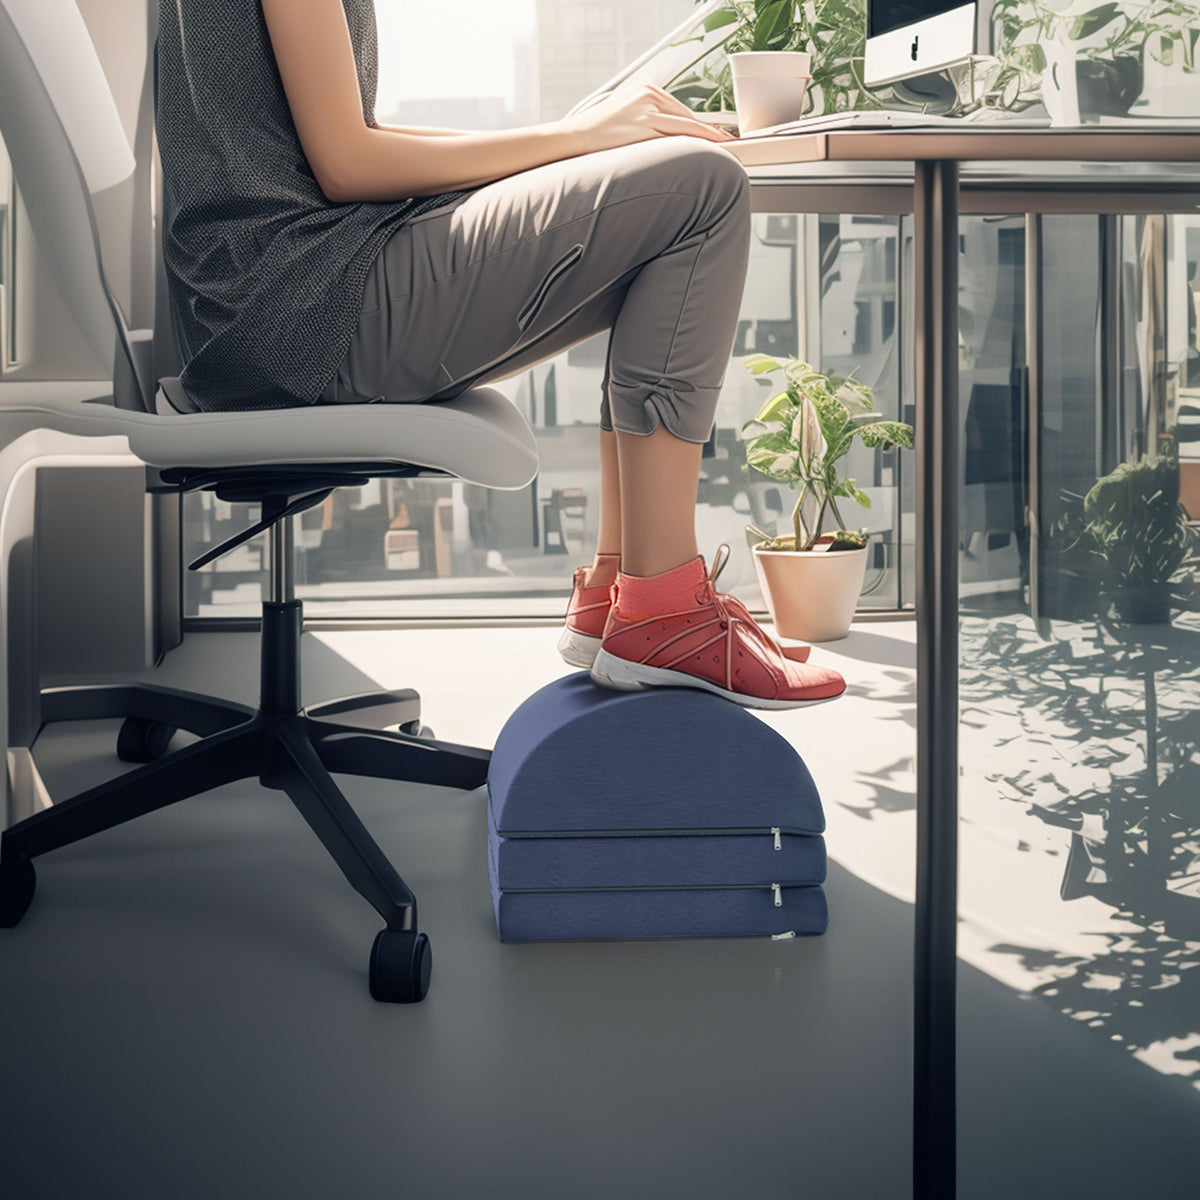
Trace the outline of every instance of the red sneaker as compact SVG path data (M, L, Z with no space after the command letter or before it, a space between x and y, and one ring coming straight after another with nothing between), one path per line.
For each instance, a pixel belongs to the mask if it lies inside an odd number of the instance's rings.
M811 647L782 647L759 626L739 599L716 591L712 583L725 560L718 551L719 560L695 594L693 607L629 622L620 615L620 585L613 585L614 598L591 671L591 678L600 685L620 690L638 690L654 686L684 686L707 690L748 708L785 709L826 701L845 691L845 679L835 670L805 664Z
M573 576L573 592L569 602L564 626L558 642L558 651L568 664L585 669L590 668L600 647L606 620L611 607L613 584L591 587L583 586L590 568L583 566L576 569Z

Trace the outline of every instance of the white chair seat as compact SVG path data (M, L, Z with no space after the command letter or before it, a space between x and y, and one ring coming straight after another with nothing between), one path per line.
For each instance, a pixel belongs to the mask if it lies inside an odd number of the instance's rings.
M406 404L320 405L258 411L181 413L172 408L160 385L155 415L116 408L102 400L41 408L43 426L83 436L125 436L134 455L153 468L248 468L289 465L410 464L452 474L472 484L515 491L528 485L538 473L539 459L534 434L518 409L498 390L488 387L472 388L450 400Z

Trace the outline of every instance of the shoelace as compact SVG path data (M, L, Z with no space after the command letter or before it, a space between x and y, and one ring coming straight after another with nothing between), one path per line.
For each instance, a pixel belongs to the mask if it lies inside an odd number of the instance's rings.
M715 551L704 585L694 596L698 603L713 605L718 615L719 627L727 633L733 620L742 625L771 661L786 673L786 668L781 665L786 658L775 641L761 628L741 601L731 594L717 593L714 584L730 558L730 546L726 543L720 543ZM731 667L730 652L731 638L727 639L727 674Z
M739 599L731 594L718 593L715 588L715 581L726 564L730 555L730 549L727 543L721 543L714 554L713 561L703 589L695 595L698 602L712 604L718 611L721 629L729 630L731 620L736 620L752 637L775 664L779 664L786 673L782 663L786 659L777 643L762 629Z

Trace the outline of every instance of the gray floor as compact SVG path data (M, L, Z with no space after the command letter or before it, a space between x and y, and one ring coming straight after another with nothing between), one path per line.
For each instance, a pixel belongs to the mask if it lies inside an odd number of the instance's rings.
M7 1034L0 1057L0 1177L11 1200L69 1197L519 1197L524 1198L909 1197L912 906L831 861L827 935L795 940L505 946L496 941L486 880L483 796L345 778L345 790L420 899L421 923L434 943L434 988L421 1006L377 1006L366 993L366 957L378 923L281 795L241 784L177 806L38 860L39 893L21 926L0 936L0 1004ZM963 962L960 966L960 1196L965 1200L1020 1197L1181 1197L1200 1105L1196 1090L1133 1061ZM354 660L409 659L439 737L495 728L519 697L555 675L552 629L341 634L333 642L358 646ZM876 625L819 654L854 668L860 705L891 697L890 726L911 737L911 638ZM245 635L193 634L153 678L254 699L256 639ZM53 726L38 743L37 758L52 794L63 796L121 768L113 753L115 723ZM401 679L367 675L325 641L306 635L305 677L310 701ZM814 775L829 792L848 747L813 739ZM853 739L856 776L895 757L885 740ZM490 637L492 681L473 652ZM833 704L809 711L836 723Z

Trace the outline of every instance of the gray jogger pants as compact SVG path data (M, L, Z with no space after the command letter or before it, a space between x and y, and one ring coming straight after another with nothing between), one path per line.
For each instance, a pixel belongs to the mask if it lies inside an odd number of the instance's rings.
M452 398L467 388L510 377L606 329L611 329L600 407L600 428L648 436L660 422L676 437L696 443L707 442L734 341L747 266L750 234L749 182L741 163L725 148L695 136L668 136L548 163L501 179L402 225L384 246L367 279L360 323L342 363L317 403L418 402Z

